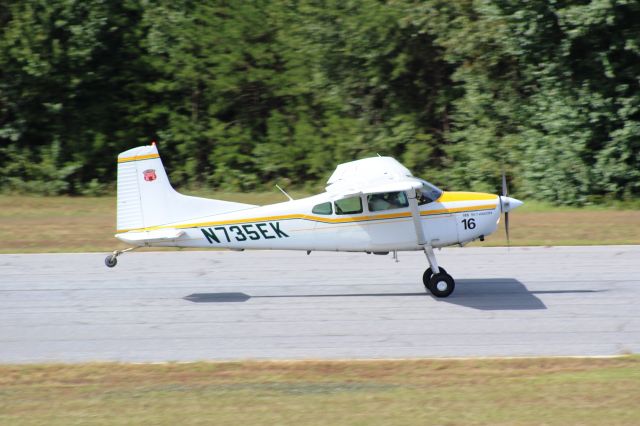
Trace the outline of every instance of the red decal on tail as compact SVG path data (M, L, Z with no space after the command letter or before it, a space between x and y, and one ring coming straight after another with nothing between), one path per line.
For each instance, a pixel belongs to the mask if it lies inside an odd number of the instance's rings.
M144 180L147 181L153 181L157 179L157 177L154 169L150 169L143 171Z

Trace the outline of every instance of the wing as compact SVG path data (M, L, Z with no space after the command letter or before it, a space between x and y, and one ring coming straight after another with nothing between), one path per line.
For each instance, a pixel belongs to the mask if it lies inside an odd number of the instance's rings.
M326 192L341 196L366 192L368 193L403 191L422 186L421 181L414 177L408 169L392 157L373 157L341 164L336 169L327 182Z

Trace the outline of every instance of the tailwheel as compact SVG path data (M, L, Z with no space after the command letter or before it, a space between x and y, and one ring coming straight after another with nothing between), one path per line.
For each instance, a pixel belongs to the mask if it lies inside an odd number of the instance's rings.
M105 259L105 265L110 268L112 268L116 266L117 262L117 258L115 254L114 254L107 256Z
M105 259L105 265L110 268L116 267L117 263L117 257L124 253L134 250L139 247L131 247L123 250L114 250L112 254L108 255Z
M426 289L430 291L431 291L430 284L429 285L430 280L433 275L432 269L430 268L429 268L424 272L423 277L423 283ZM442 273L446 274L446 270L444 268L440 267L439 266L440 273Z
M441 268L439 268L441 272L437 274L431 276L429 283L427 287L435 297L442 298L448 297L454 290L455 286L455 280Z

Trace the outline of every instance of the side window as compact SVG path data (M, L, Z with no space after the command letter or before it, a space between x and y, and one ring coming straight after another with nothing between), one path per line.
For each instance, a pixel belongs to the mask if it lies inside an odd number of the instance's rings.
M316 214L325 215L331 215L333 211L331 202L326 202L317 205L313 207L312 212L312 213Z
M408 207L408 200L405 192L391 192L387 193L371 194L367 196L368 207L371 212L381 211L402 208Z
M336 214L355 214L363 212L362 201L360 197L356 196L335 201L335 210Z

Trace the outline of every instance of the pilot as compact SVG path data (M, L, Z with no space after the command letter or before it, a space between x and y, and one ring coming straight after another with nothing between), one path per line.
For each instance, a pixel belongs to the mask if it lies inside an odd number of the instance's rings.
M368 201L370 211L377 211L386 210L392 208L392 205L385 198L386 194L371 194Z
M419 190L416 190L416 196L419 205L427 204L428 203L432 201L424 194L424 193Z
M369 199L369 207L371 211L377 211L393 209L399 208L406 207L406 202L402 198L402 192L390 192L388 193L376 194L372 194Z
M391 207L389 208L398 208L403 207L403 202L400 200L401 192L394 192L386 194L386 200L390 203Z

